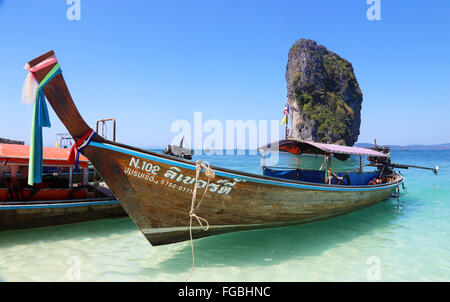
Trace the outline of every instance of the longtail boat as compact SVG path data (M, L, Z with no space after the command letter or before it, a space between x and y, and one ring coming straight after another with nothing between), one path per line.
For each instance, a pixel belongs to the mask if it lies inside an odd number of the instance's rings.
M324 171L306 171L298 168L287 172L264 166L264 176L212 166L208 166L178 157L149 151L106 140L93 132L83 119L74 104L62 74L60 72L49 81L43 89L47 99L58 116L77 143L84 146L82 152L91 162L129 215L152 245L163 245L203 237L231 232L284 226L311 222L349 213L380 202L389 198L404 180L402 176L386 166L375 166L379 163L388 163L389 154L369 149L337 146L298 141L283 141L267 145L264 149L271 149L276 146L282 151L286 151L296 154L316 154L324 157L328 164L332 155L349 154L366 155L374 158L373 165L378 170L368 173L360 171L355 173L337 174L332 171L330 163ZM28 63L39 84L58 65L54 52L50 51ZM193 206L190 199L197 194L204 194L200 205ZM210 172L214 171L215 179L209 173L207 178L198 172ZM192 218L201 225L192 226ZM203 228L206 223L209 227Z
M68 161L69 149L43 147L43 165L44 175L41 183L29 186L26 179L28 173L29 155L30 146L13 144L0 144L0 231L14 230L66 224L100 219L126 216L125 212L114 196L107 188L100 186L93 186L88 183L88 159L83 156L79 157L79 167L81 171L81 181L77 182L74 176L74 164Z

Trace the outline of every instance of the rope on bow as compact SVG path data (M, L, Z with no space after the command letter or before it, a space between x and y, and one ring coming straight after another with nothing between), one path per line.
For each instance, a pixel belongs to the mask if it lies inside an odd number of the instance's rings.
M207 220L197 215L195 212L199 207L208 190L208 187L211 180L214 179L215 175L214 171L210 167L209 163L198 160L196 163L196 175L193 193L191 204L191 208L189 213L190 221L189 232L190 230L190 239L192 254L193 263L192 264L192 269L186 281L188 281L192 275L195 269L195 259L193 239L192 232L192 223L194 218L196 219L200 226L202 230L206 231L209 230L209 224ZM204 192L200 200L196 206L197 186L200 174L202 168L207 178L207 184L205 188ZM205 227L202 222L206 223Z

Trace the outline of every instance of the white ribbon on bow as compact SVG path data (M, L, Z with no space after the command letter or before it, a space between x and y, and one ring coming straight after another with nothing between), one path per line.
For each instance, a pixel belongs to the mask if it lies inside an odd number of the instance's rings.
M35 96L35 92L37 88L37 83L32 73L33 72L29 72L26 77L25 80L23 87L22 92L21 102L30 105L34 102ZM23 67L27 70L30 70L30 67L28 63Z
M36 91L38 85L36 80L33 74L34 73L57 62L57 58L53 55L40 63L31 68L28 63L23 67L29 71L27 75L23 86L22 93L21 102L29 105L34 103Z

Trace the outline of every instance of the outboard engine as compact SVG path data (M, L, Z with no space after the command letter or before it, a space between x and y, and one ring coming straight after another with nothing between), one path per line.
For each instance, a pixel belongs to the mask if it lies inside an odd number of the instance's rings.
M390 157L369 156L368 159L371 166L377 167L378 171L385 175L393 174L397 174L391 169L405 169L414 168L430 170L436 175L438 175L439 166L436 165L434 168L414 165L408 165L404 164L392 163ZM377 146L375 141L375 145L370 149L390 155L390 148L385 146Z
M391 157L368 156L368 160L371 164L372 166L376 166L381 173L382 170L385 174L389 174L389 172L391 172ZM390 147L384 146L380 146L376 145L376 141L374 145L371 149L385 154L390 155Z

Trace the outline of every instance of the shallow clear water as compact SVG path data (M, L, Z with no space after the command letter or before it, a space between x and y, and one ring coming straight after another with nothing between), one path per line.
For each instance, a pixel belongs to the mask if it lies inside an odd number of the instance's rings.
M406 179L407 192L402 194L399 203L394 199L351 214L323 221L290 227L234 233L195 240L196 269L190 280L195 281L366 281L370 280L393 281L450 281L450 151L393 151L393 162L430 166L440 165L440 176L434 176L431 171L417 170L401 170ZM185 281L191 269L192 261L190 243L186 242L158 247L151 246L129 218L121 218L37 229L5 232L0 233L0 280L7 281ZM260 160L257 156L243 155L239 156L200 156L211 164L260 174ZM280 165L297 164L290 158L282 158Z

